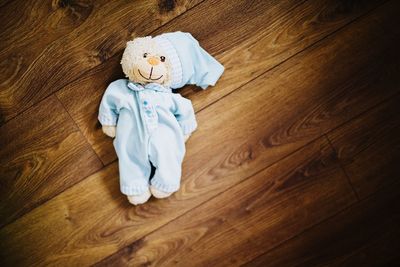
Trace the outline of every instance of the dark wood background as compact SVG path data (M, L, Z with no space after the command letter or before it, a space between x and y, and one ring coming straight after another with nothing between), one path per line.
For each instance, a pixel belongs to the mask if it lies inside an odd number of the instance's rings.
M304 1L284 0L274 1L182 0L170 1L2 0L0 7L0 266L87 266L238 266L388 266L400 263L400 162L400 2L395 0L347 1L326 0ZM166 200L151 200L144 205L133 207L119 191L117 161L111 139L103 135L96 117L101 96L110 82L123 76L119 62L126 41L137 36L153 35L176 30L191 32L201 45L225 65L226 71L216 86L204 91L191 85L179 91L193 102L200 127L188 141L181 190Z

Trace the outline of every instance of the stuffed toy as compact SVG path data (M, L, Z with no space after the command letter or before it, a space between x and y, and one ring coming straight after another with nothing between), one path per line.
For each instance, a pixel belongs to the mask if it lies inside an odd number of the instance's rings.
M201 47L198 42L191 34L182 32L164 33L154 37L149 36L135 39L128 42L124 51L121 62L123 71L128 79L120 79L113 82L108 86L104 94L100 105L98 118L102 126L103 132L114 139L113 143L118 159L120 179L120 189L123 194L127 195L129 202L136 205L145 203L152 195L157 198L166 198L178 190L180 186L182 161L185 153L185 142L197 126L194 110L191 101L172 91L187 84L195 84L205 90L209 85L214 85L224 71L224 67ZM154 175L150 178L152 171L152 165L155 169Z

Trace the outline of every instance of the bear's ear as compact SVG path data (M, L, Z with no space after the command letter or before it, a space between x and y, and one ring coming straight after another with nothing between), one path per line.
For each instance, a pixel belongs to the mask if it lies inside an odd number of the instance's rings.
M152 37L148 36L146 37L142 37L136 38L126 43L126 47L124 51L122 56L121 63L125 68L124 73L126 69L127 70L131 69L134 64L137 60L141 59L143 54L150 51L146 51L148 50L152 47L151 45L152 41Z
M134 45L134 41L132 40L126 42L126 46L124 47L127 47L131 45Z

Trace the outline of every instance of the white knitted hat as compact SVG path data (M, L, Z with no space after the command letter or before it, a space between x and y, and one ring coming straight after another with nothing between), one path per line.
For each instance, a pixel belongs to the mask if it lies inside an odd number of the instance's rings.
M179 32L167 33L154 37L155 42L159 45L169 59L172 68L171 73L171 88L179 88L187 84L194 84L205 89L210 85L213 86L223 73L224 67L214 58L201 47L196 39L191 34L178 31Z

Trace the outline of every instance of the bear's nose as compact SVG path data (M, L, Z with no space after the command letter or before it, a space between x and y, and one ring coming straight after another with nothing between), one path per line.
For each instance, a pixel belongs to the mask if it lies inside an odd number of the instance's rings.
M159 64L160 62L157 58L153 57L152 57L147 60L149 64L154 66Z

